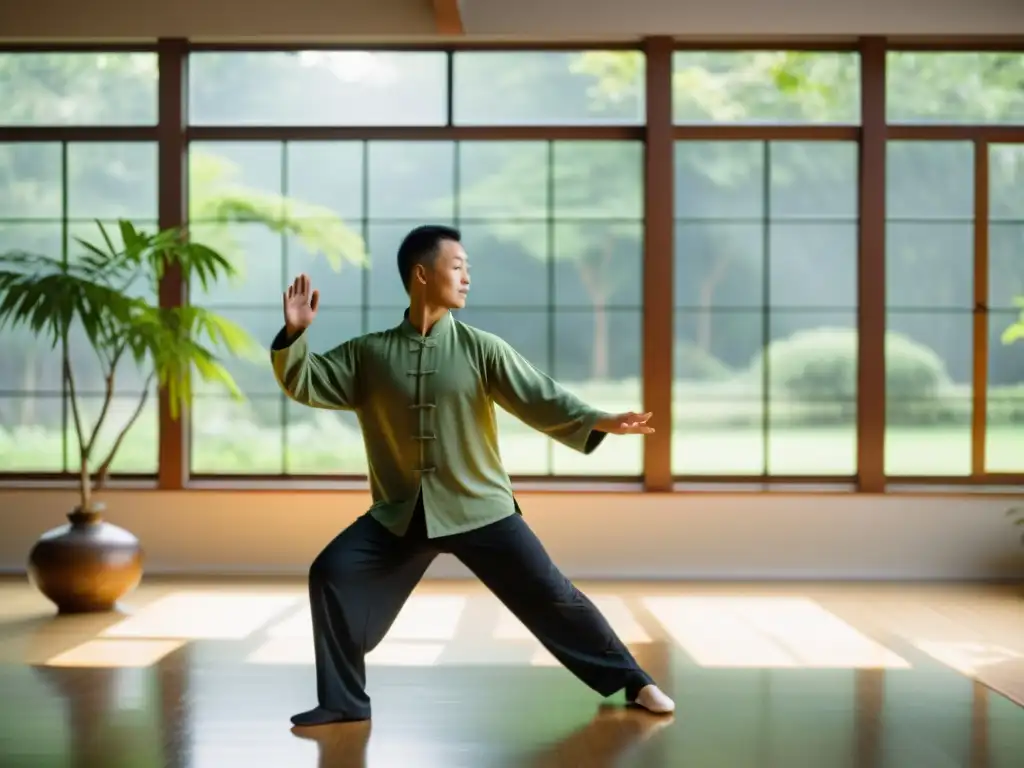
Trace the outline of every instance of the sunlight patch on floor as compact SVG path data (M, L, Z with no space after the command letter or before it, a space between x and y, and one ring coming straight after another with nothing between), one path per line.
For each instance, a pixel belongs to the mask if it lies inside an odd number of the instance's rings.
M423 666L435 665L445 648L445 643L455 639L459 623L467 604L467 597L458 595L413 595L405 604L381 644L366 656L366 665ZM312 623L310 608L306 606L268 628L266 641L246 658L247 662L257 664L314 664L314 659Z
M95 639L80 644L45 661L44 667L109 668L148 667L155 664L169 654L179 649L186 643L182 640L105 640Z
M104 630L100 636L111 638L172 638L192 640L235 640L244 639L262 628L285 610L298 604L302 597L275 593L258 594L222 592L186 592L172 593L140 608L136 613Z
M795 597L681 597L657 596L644 598L642 602L676 642L700 665L707 667L761 668L910 668L910 663L858 631L812 600Z
M647 643L652 642L651 638L638 622L624 599L615 596L603 595L589 596L593 603L609 622L613 629L626 644ZM496 640L528 640L536 642L534 637L522 622L502 605L499 620L493 636Z
M244 659L246 663L269 665L313 665L315 661L315 654L311 635L309 637L301 636L281 636L271 637L257 648Z
M454 595L413 595L405 604L385 637L390 640L425 640L450 641L456 636L458 625L467 604L467 597ZM305 638L312 641L312 619L310 609L307 605L268 628L267 635L272 638Z
M445 649L444 643L423 643L390 641L385 640L366 656L366 666L435 666Z
M387 640L428 640L449 641L455 638L459 622L467 604L467 597L455 595L414 595L406 602L386 636Z
M406 642L385 640L365 657L366 667L379 666L406 666L427 667L436 665L446 647L443 643ZM304 638L289 638L283 637L270 639L246 657L245 661L252 664L273 665L313 665L315 661L314 649L311 641Z
M808 598L785 596L659 596L642 597L641 603L662 626L667 634L701 666L744 668L909 668L911 664ZM254 635L262 641L245 659L254 664L306 665L314 663L311 616L303 595L274 592L236 593L215 591L176 591L141 607L136 613L97 633L92 639L48 659L45 663L66 666L114 665L119 657L125 666L149 665L181 645L166 642L196 640L244 640ZM559 664L526 627L491 595L427 593L411 595L380 645L367 655L367 666L422 666L474 664L519 664L543 667ZM1011 649L973 644L918 641L914 644L925 653L968 675L983 667L1022 657ZM601 593L591 598L621 638L630 645L653 642L624 598ZM488 611L494 626L483 626L480 643L472 636L460 637L460 626L470 600L494 602L498 611ZM127 640L140 641L134 649Z

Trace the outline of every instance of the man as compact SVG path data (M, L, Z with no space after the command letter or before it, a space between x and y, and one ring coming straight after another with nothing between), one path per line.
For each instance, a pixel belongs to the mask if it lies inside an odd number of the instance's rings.
M369 511L331 541L312 563L309 574L319 706L291 718L298 727L370 719L371 707L365 688L364 658L383 638L435 556L450 552L469 568L573 675L605 697L624 689L628 701L656 713L671 713L675 705L641 668L592 603L561 574L522 517L499 456L494 402L541 432L581 452L591 453L608 434L649 434L649 414L605 414L586 405L535 368L499 337L455 320L450 310L464 308L470 285L468 259L456 229L428 225L409 232L398 251L398 268L410 301L404 319L395 328L350 339L323 355L309 352L304 332L318 314L319 294L303 274L283 294L285 326L272 343L271 358L277 382L292 400L312 407L354 411L360 420L367 455L373 503Z

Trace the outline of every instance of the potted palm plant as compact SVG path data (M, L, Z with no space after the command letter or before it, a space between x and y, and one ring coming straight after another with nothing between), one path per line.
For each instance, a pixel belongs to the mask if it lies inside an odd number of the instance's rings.
M236 398L243 396L221 361L223 355L251 357L261 349L243 328L198 306L160 307L155 300L139 297L139 285L148 285L150 296L157 297L160 280L168 269L177 269L187 284L208 286L235 273L231 262L217 251L189 238L177 227L149 233L124 220L118 222L118 244L101 222L97 243L75 238L82 253L66 260L43 254L15 251L0 254L0 332L9 327L25 326L42 342L61 351L64 386L77 440L77 504L68 516L70 523L44 533L29 554L28 578L64 613L106 611L138 584L142 576L143 552L136 536L102 519L104 508L95 495L103 489L122 443L145 408L153 382L167 390L173 419L190 397L192 375L223 386ZM87 424L69 352L72 327L94 352L104 371L104 394L95 423ZM150 377L134 409L107 450L101 453L96 439L108 419L115 398L118 368L130 359Z

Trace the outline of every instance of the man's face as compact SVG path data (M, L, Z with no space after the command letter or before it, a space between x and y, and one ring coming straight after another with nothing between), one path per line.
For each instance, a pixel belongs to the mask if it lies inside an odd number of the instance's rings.
M438 255L432 265L425 265L426 279L426 297L429 304L450 309L460 309L465 306L470 284L468 257L462 245L456 241L444 240L440 246Z

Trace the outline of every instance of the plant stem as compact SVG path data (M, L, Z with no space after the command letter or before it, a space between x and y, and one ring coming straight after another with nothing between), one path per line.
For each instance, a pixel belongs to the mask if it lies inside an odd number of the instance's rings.
M118 362L125 349L124 344L114 351L109 364L109 369L106 373L105 380L105 395L101 410L86 447L86 451L91 455L92 450L98 437L99 433L109 411L113 398L114 393L115 371Z
M149 375L143 387L143 393L136 409L115 440L107 456L97 470L96 475L96 488L101 489L105 484L112 463L125 437L141 414L147 402L155 372Z
M75 384L71 366L67 331L65 329L62 350L64 376L68 386L68 393L71 403L79 449L81 511L85 512L89 511L91 500L91 480L89 470L89 448L85 443L83 427L77 400Z

